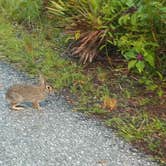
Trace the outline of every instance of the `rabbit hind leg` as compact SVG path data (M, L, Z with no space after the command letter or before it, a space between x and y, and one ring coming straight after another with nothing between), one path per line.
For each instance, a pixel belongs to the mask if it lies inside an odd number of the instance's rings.
M12 103L11 105L11 109L17 111L25 109L24 108L20 106L18 106L18 103Z

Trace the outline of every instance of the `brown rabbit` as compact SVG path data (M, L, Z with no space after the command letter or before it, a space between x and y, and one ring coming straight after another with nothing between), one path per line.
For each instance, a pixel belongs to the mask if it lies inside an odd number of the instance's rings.
M39 104L47 95L53 91L52 87L46 84L46 83L43 77L40 74L40 81L39 85L30 85L18 84L14 85L8 89L8 90L6 94L6 98L9 102L11 104L11 108L14 110L20 110L24 108L22 107L18 107L20 103L25 102L32 102L33 106L33 108L40 110L41 108Z

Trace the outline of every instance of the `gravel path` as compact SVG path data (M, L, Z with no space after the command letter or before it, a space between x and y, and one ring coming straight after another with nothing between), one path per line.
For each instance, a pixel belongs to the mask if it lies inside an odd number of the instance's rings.
M25 82L34 83L34 79L29 79L26 75L17 71L8 65L0 61L0 84L3 84L3 87L0 87L0 166L157 166L157 164L151 161L143 154L139 153L114 135L111 129L106 128L99 122L95 121L95 119L87 119L81 114L72 112L70 106L65 101L62 96L51 95L42 103L43 111L42 112L34 110L31 108L27 108L22 111L13 111L9 110L8 104L5 98L5 93L8 87L16 83Z

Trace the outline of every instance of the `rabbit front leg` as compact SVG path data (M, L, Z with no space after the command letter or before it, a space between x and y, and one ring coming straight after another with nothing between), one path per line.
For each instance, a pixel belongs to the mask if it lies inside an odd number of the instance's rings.
M38 110L42 110L42 109L39 104L39 101L34 101L33 104L33 108L37 109Z

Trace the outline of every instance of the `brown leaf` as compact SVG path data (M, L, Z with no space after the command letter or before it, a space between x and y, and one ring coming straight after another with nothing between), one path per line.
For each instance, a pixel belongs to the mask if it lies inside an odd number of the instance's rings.
M113 98L108 97L110 96L105 96L103 102L103 108L105 109L109 109L109 111L112 111L116 109L117 107L117 100Z
M85 81L81 80L75 80L73 83L74 86L79 85L84 85L85 83Z
M108 160L101 160L96 163L103 165L101 166L103 166L107 164L108 162Z
M33 47L31 43L27 43L25 46L25 50L29 53L31 53L33 51Z
M2 86L4 85L0 84L0 88L4 87Z

